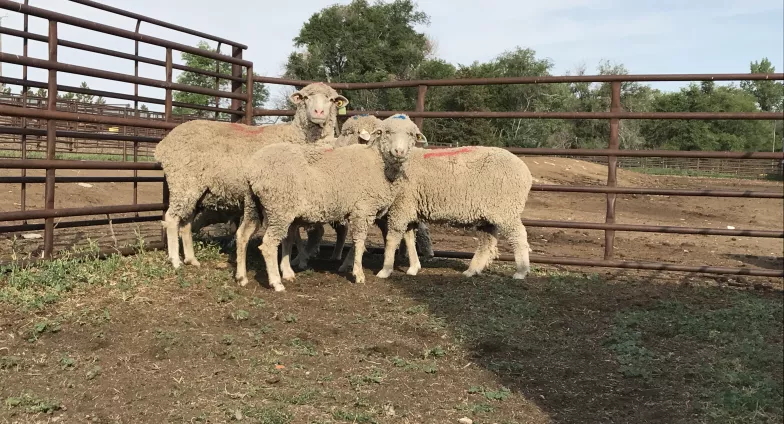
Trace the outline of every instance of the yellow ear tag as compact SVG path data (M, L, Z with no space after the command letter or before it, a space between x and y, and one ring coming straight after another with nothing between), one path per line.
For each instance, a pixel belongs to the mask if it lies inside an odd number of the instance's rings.
M343 103L341 101L340 104L343 105L339 107L338 112L339 115L345 115L346 113L346 106L341 104Z

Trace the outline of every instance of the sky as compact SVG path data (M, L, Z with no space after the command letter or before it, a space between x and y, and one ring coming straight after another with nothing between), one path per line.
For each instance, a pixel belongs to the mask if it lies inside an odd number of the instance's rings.
M583 65L593 75L601 59L624 64L631 74L696 73L747 73L750 62L767 56L779 72L784 71L784 0L418 0L418 7L430 16L430 25L417 27L435 41L437 56L451 63L468 65L474 61L487 61L518 46L535 50L538 58L548 58L555 64L552 74L560 76ZM346 4L351 0L317 0L220 2L213 0L99 0L106 4L239 42L249 46L243 57L254 62L254 72L267 76L281 76L288 56L294 49L293 40L304 22L313 14L335 3ZM129 30L135 27L134 20L64 0L29 0L31 5ZM57 51L61 62L133 74L133 62L62 47ZM58 26L59 38L132 53L133 41L62 24ZM85 80L91 88L133 94L132 84L59 73L59 84L76 85ZM199 38L143 23L141 33L195 46ZM0 9L3 26L22 30L22 14ZM2 52L22 54L22 39L2 35ZM163 67L140 64L140 76L161 79L165 77ZM165 60L164 48L141 43L140 55ZM44 43L29 41L29 56L46 59L47 49ZM47 23L42 19L31 17L29 31L40 34L47 34ZM21 78L21 66L2 63L2 75ZM140 95L163 98L163 90L140 86ZM30 68L30 79L46 81L46 71ZM653 83L659 89L675 90L687 83ZM270 86L273 96L281 94L283 86ZM109 100L109 103L128 103L123 100ZM175 52L175 61L180 63L179 54ZM149 105L154 111L161 107Z

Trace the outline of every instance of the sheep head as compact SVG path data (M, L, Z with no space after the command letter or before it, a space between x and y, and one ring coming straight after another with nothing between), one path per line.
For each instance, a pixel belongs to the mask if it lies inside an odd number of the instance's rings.
M374 139L377 129L381 128L382 124L381 120L374 116L373 115L356 115L346 120L341 129L339 146L335 147L345 146L353 144L370 144Z
M322 127L329 121L336 119L338 109L346 106L350 102L343 96L338 94L335 90L323 83L320 82L307 85L300 90L292 94L289 98L298 108L305 108L307 117L309 121Z
M410 120L408 116L403 114L396 114L382 121L382 126L375 133L376 139L373 143L378 145L384 158L387 163L404 163L407 159L410 152L417 142L426 142L426 139L414 122Z

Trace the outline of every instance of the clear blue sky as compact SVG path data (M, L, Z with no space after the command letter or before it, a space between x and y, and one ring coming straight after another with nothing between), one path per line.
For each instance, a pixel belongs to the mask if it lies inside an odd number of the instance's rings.
M437 42L437 56L456 64L469 64L475 60L485 61L516 46L535 49L539 57L549 58L555 63L554 74L563 74L584 64L591 74L602 59L624 64L631 73L748 73L750 61L768 57L780 73L784 68L784 0L420 0L417 5L431 17L431 24L420 29ZM278 77L293 46L292 41L304 21L321 8L348 0L243 1L236 9L214 0L102 0L107 4L241 42L249 46L245 58L254 61L256 73ZM135 21L63 0L29 0L32 5L126 29L133 30ZM133 62L62 48L58 52L63 62L133 74ZM61 24L59 32L60 38L133 53L133 42ZM60 82L73 86L85 79L91 88L132 93L132 85L62 73ZM143 23L143 33L194 45L199 39ZM4 26L22 29L21 14L0 10ZM21 39L3 35L3 52L21 54ZM165 71L161 67L141 65L141 76L163 79ZM140 54L164 60L165 51L161 48L142 44ZM46 45L30 41L30 56L46 58ZM47 27L43 20L31 18L30 31L46 35ZM2 65L4 76L20 77L22 68L8 63ZM162 89L139 87L142 95L162 97ZM45 71L32 69L29 78L46 81ZM682 83L654 84L661 89L677 89ZM280 92L273 86L273 94Z

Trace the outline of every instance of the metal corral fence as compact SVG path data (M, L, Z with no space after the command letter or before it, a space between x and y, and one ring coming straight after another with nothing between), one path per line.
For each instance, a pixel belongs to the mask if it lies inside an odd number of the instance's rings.
M59 134L57 121L82 122L168 130L176 126L172 116L172 90L178 90L231 98L230 109L187 104L177 106L231 114L233 120L251 123L254 116L292 116L294 111L251 109L244 106L252 103L252 81L301 87L311 82L286 79L252 76L252 63L242 60L243 45L86 0L73 1L137 19L137 31L128 31L5 0L0 0L0 7L49 20L49 36L2 28L4 33L49 43L49 60L43 60L8 54L0 54L0 60L50 70L47 83L28 81L25 73L21 80L3 79L5 83L49 88L49 108L42 110L22 107L0 106L0 114L28 119L48 119L46 137L53 141ZM410 115L420 127L424 118L609 119L611 132L607 149L572 149L508 148L517 155L606 157L608 165L607 186L534 185L533 191L600 193L607 195L605 223L538 220L523 220L527 226L595 230L604 230L604 259L571 258L532 255L533 263L776 277L784 276L784 270L777 270L684 265L671 263L622 261L613 259L615 231L649 232L675 234L784 238L784 230L723 229L619 224L615 222L616 195L623 194L783 199L784 192L713 190L695 190L618 187L616 175L618 158L646 158L650 157L716 159L784 159L784 153L649 150L619 150L619 123L621 119L721 119L782 120L781 114L761 112L703 113L647 113L623 112L621 105L621 83L635 81L689 81L784 80L784 74L617 75L497 78L403 81L353 84L337 83L330 85L339 90L357 90L416 87L419 94L414 111L350 111L347 116L370 113L383 118L401 112ZM502 84L541 84L607 81L612 87L611 107L609 112L441 112L424 110L427 87ZM76 182L80 177L64 179L54 176L57 169L160 170L157 164L86 161L55 160L55 143L47 144L47 160L0 160L0 168L27 169L46 169L46 205L42 210L1 212L0 221L44 219L44 224L19 224L0 227L0 233L44 229L44 257L51 259L54 233L53 218L152 211L163 212L167 202L166 187L161 203L137 205L135 193L133 204L82 208L54 209L54 182ZM58 90L132 100L136 111L139 101L165 105L164 121L85 114L54 110L54 100ZM134 95L58 86L57 71L91 76L166 89L165 99L140 98L136 89ZM124 58L136 62L136 75L130 75L59 63L56 58L58 45ZM58 22L135 40L137 54L129 54L56 39ZM140 34L138 30L143 21L233 46L231 57ZM172 83L172 68L196 72L232 81L232 92L226 92ZM172 64L172 50L189 52L232 64L232 75L226 75ZM138 77L138 62L157 64L166 68L166 81ZM139 41L166 47L166 60L162 61L138 56ZM90 177L90 181L138 183L143 178L147 181L163 181L157 177L137 177ZM435 251L437 257L471 258L472 252ZM0 133L36 135L23 127L0 127ZM148 137L117 135L115 140L156 142ZM67 226L87 226L106 223L96 220L67 222ZM128 223L161 219L157 216L125 218ZM29 182L23 175L2 181L22 184ZM501 255L500 260L514 260L508 255ZM95 135L94 139L104 139L105 135Z

